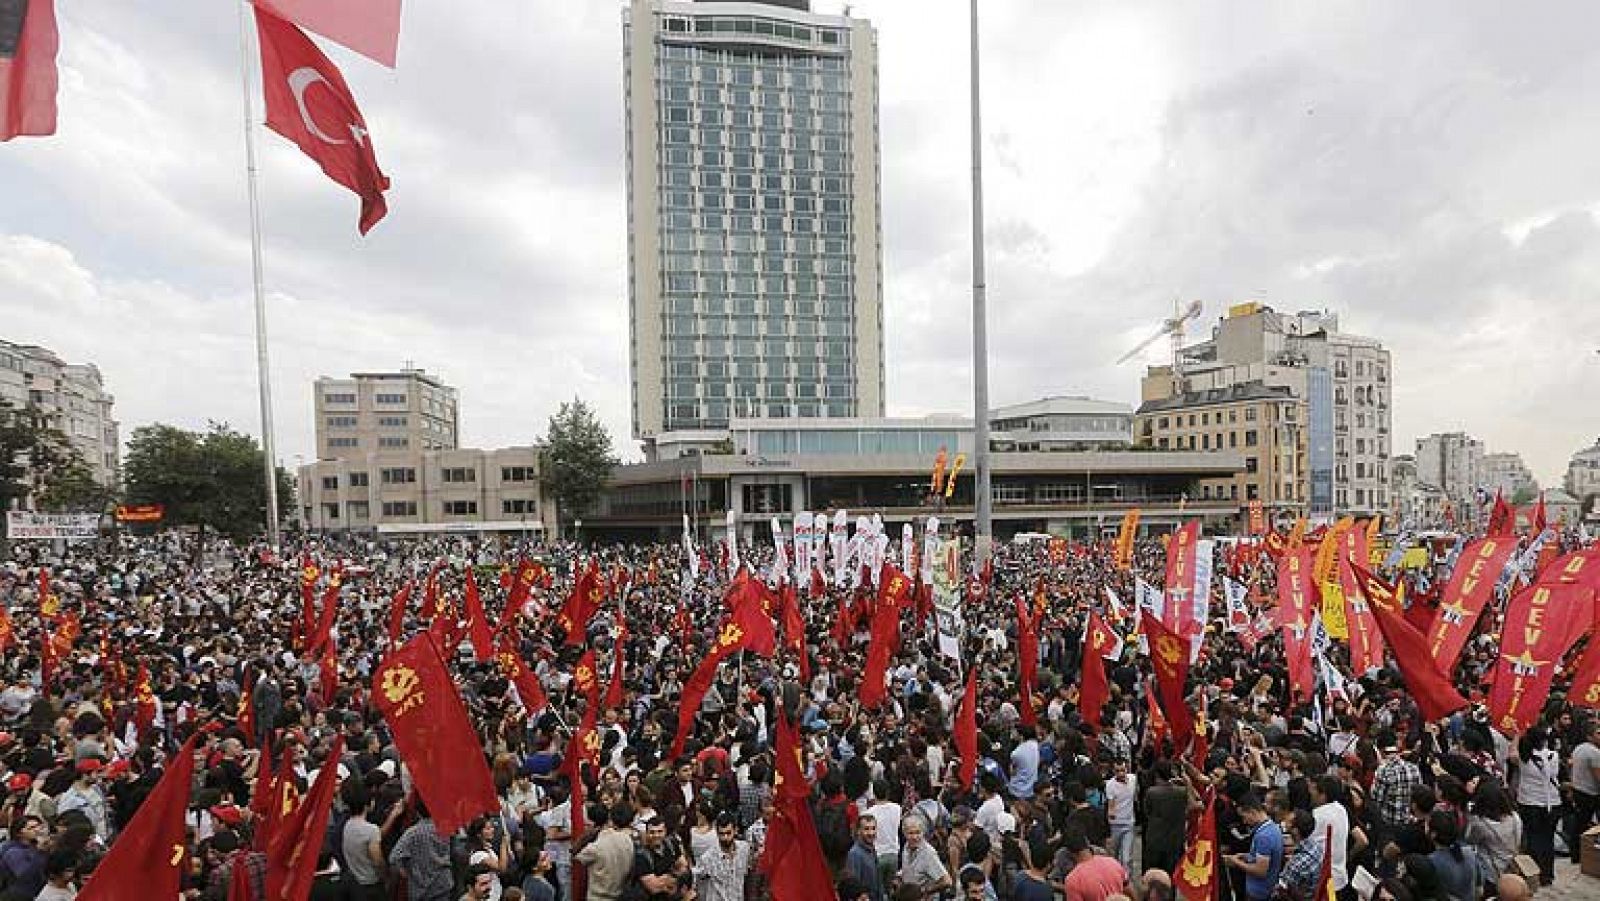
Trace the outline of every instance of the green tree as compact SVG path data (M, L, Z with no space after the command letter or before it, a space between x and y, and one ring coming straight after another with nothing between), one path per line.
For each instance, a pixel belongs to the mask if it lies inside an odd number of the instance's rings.
M562 524L569 524L593 507L618 460L613 454L611 438L590 407L576 397L572 402L562 404L560 410L549 421L542 467L543 484L556 501Z
M67 512L102 510L109 492L94 483L87 465L62 433L51 425L43 412L33 407L17 408L0 399L0 511L26 504L30 500L43 509ZM90 486L97 490L99 505L89 503ZM0 529L4 529L4 520L0 517Z
M224 423L211 422L203 433L162 424L139 427L131 435L124 467L128 502L135 504L162 504L165 508L164 524L199 527L202 547L208 529L238 540L248 540L264 531L266 514L266 493L262 478L263 453L254 438L236 431ZM293 487L287 473L280 467L276 469L280 518L293 509Z
M1508 501L1515 506L1524 506L1532 503L1538 499L1538 491L1533 487L1526 485L1519 485Z

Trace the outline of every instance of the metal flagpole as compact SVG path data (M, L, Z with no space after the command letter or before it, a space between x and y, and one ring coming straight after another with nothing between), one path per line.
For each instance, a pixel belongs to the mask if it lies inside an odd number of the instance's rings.
M257 167L251 95L252 91L250 74L251 52L250 28L245 2L239 2L242 100L247 167L247 178L251 225L255 329L265 482L267 503L266 526L268 544L275 548L279 545L279 520L274 433L270 384L261 231L261 220L257 181Z
M993 536L990 450L988 410L987 320L981 131L980 51L978 5L977 0L970 0L971 29L971 115L973 286L973 387L974 391L975 567L980 569L990 553Z

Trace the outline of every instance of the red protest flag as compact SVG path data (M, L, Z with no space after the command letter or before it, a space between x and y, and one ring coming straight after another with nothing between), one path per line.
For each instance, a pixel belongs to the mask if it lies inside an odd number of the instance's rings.
M77 897L83 901L143 901L147 898L179 898L187 847L186 815L190 800L195 762L195 745L202 732L197 730L169 761L160 780L119 835Z
M135 705L133 715L138 734L143 737L154 723L159 709L159 703L154 694L150 675L145 664L140 662L135 687Z
M1211 901L1218 896L1217 862L1218 852L1214 798L1207 798L1203 810L1191 819L1188 830L1185 853L1172 874L1173 882L1187 901Z
M322 601L322 610L314 628L308 636L307 647L307 654L311 656L319 656L325 649L332 637L332 631L336 622L343 576L342 566L335 565L329 573L324 589Z
M1543 578L1513 595L1507 607L1489 699L1490 722L1503 734L1516 734L1526 731L1538 717L1548 698L1556 667L1568 650L1593 625L1595 589L1586 583ZM1551 569L1560 570L1560 561Z
M440 559L432 566L424 583L424 595L423 602L419 611L419 618L425 622L431 622L443 612L443 602L438 590L438 575L445 564L444 560Z
M284 821L272 838L267 851L266 885L268 898L295 899L308 897L317 867L317 861L332 810L333 795L339 781L338 774L344 743L341 735L336 736L311 788L293 815Z
M774 750L776 759L775 776L774 813L768 825L767 837L759 867L766 876L773 901L825 901L836 897L834 885L809 806L809 786L804 776L800 757L801 745L795 730L780 709Z
M1176 747L1181 750L1187 748L1193 736L1193 719L1186 702L1185 687L1189 665L1187 643L1181 639L1146 608L1141 608L1142 630L1148 637L1151 658L1155 671L1160 703L1170 723Z
M1018 678L1020 722L1024 725L1037 725L1037 715L1034 690L1037 683L1038 660L1039 656L1037 628L1039 611L1029 609L1029 605L1019 596L1014 601L1018 632Z
M1497 489L1487 526L1487 535L1497 537L1510 538L1515 535L1516 516L1515 511L1504 499L1501 492Z
M604 577L600 575L597 564L592 560L583 573L576 579L572 590L557 616L557 623L565 633L565 645L574 646L583 644L587 637L588 624L603 602L607 593Z
M508 635L502 635L496 656L496 660L502 675L515 689L524 710L530 715L548 706L548 698L537 675L524 664L517 650L515 638Z
M681 695L678 723L671 754L674 758L681 755L694 719L722 661L738 651L747 650L769 657L774 651L776 643L773 620L766 612L757 594L747 590L742 593L742 599L734 601L734 608L723 622L713 646L685 683Z
M523 559L519 563L511 581L507 602L495 630L496 634L505 632L514 626L517 618L535 586L541 578L542 567Z
M241 690L239 702L236 711L235 721L238 729L242 734L242 741L247 747L255 745L256 733L256 719L253 698L253 691L257 677L253 669L248 675Z
M1147 704L1148 726L1153 745L1158 748L1163 738L1171 739L1171 729L1157 702L1154 691L1154 686L1147 686L1144 693Z
M1367 599L1363 594L1361 580L1356 577L1354 567L1367 567L1370 559L1365 529L1358 525L1339 535L1340 544L1337 554L1338 578L1344 598L1352 669L1359 676L1381 667L1383 658L1383 644Z
M623 706L624 684L625 647L627 638L626 624L620 613L616 619L616 633L612 653L612 675L604 699L604 706L613 710Z
M1120 652L1122 642L1120 637L1113 632L1097 612L1091 612L1085 631L1078 704L1081 718L1088 728L1095 730L1099 727L1101 710L1109 695L1109 683L1104 662L1107 657Z
M1277 569L1278 623L1283 639L1291 694L1302 701L1311 701L1315 686L1310 635L1310 628L1315 610L1317 594L1313 572L1312 551L1302 546L1286 548L1280 556Z
M600 699L596 655L594 649L588 649L579 660L573 672L573 683L583 697L588 707L593 708L598 704Z
M294 143L332 179L362 197L359 231L365 235L388 211L383 193L391 184L379 168L366 124L339 69L294 25L257 6L255 13L262 52L262 71L268 127Z
M391 607L388 625L388 633L389 643L391 647L399 643L403 628L405 616L409 603L410 596L415 582L408 580L404 586L395 594L391 602Z
M470 822L475 816L498 810L498 801L483 750L462 701L437 649L427 635L418 636L388 656L373 674L372 700L390 727L395 744L411 773L417 791L432 813L438 831L446 836Z
M910 580L891 564L884 563L880 577L881 590L871 623L871 636L860 692L861 703L868 708L874 708L885 700L887 691L885 680L889 659L895 652L899 637L900 610L911 589Z
M1493 594L1495 586L1509 558L1516 548L1516 542L1508 537L1491 535L1466 544L1444 589L1443 600L1428 632L1429 656L1436 660L1441 671L1448 673L1453 671L1466 642L1472 633L1479 617Z
M337 654L337 641L331 637L322 645L322 653L318 662L319 673L318 688L320 702L325 708L332 704L337 691L338 681Z
M468 626L468 632L476 661L482 663L493 658L493 634L486 616L473 568L469 563L466 570L465 589L465 610Z
M321 576L321 570L309 554L302 554L300 572L301 615L298 627L301 637L309 636L315 626L317 619L315 600L315 587Z
M1311 901L1336 901L1337 893L1333 886L1332 871L1333 854L1331 852L1333 841L1333 826L1331 822L1326 828L1323 840L1323 847L1316 888L1311 897Z
M1394 587L1359 566L1354 566L1353 570L1374 613L1376 623L1395 658L1408 691L1416 702L1425 720L1435 722L1466 706L1467 702L1455 689L1450 680L1439 668L1427 650L1427 640L1403 615Z
M282 18L293 22L390 68L395 66L400 32L401 0L342 0L336 3L325 0L255 0L256 4L272 11Z
M960 783L964 789L971 789L975 777L977 764L977 738L976 715L977 700L976 685L976 666L971 666L968 671L963 698L957 713L953 737L956 749L960 757L959 774Z
M0 0L0 142L19 136L43 136L55 134L57 125L57 101L58 75L56 62L59 40L53 0Z

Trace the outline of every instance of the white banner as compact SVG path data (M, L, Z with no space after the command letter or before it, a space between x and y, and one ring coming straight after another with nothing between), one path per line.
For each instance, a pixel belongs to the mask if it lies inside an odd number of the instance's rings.
M794 566L796 583L803 586L809 582L812 565L812 551L814 516L810 511L801 511L796 514L794 522Z
M1213 574L1213 562L1214 542L1208 539L1195 542L1196 552L1193 593L1191 599L1191 615L1196 632L1190 637L1191 647L1191 665L1198 662L1204 638L1205 629L1209 621L1209 605Z
M771 528L774 545L774 556L771 574L771 580L774 585L781 586L790 576L789 564L783 528L778 518L771 518Z
M7 535L12 540L63 540L70 541L93 540L99 536L100 514L48 514L25 511L7 511Z
M938 561L934 571L933 592L939 652L959 662L961 658L961 645L965 630L961 607L962 595L965 587L960 564L960 538L954 538L940 543Z

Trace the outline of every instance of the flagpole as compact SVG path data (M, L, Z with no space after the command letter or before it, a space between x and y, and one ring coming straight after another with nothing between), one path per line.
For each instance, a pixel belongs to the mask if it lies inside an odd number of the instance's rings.
M279 545L279 520L274 433L270 384L260 213L250 71L251 53L250 28L244 0L239 1L240 40L240 64L247 171L247 180L251 222L251 239L256 352L266 495L266 531L269 545L275 548Z
M979 572L990 554L993 536L988 406L987 312L984 246L984 209L983 205L979 19L977 0L970 0L971 37L971 106L973 331L974 447L975 516L974 523L974 567Z

